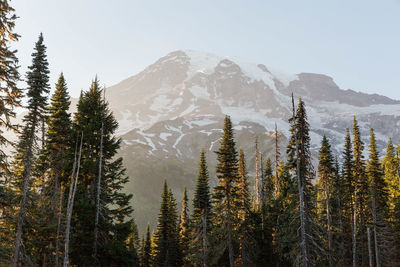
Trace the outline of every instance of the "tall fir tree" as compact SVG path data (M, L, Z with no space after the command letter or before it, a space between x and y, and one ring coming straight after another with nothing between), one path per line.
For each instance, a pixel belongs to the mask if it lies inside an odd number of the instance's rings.
M388 200L388 218L390 223L393 228L395 243L393 250L395 255L400 255L400 188L399 161L397 152L390 137L387 145L385 158L384 156L382 163L384 171L384 178L387 186ZM396 256L396 261L400 261L400 256Z
M181 254L179 246L179 237L177 221L178 221L177 215L176 204L172 192L168 188L167 183L165 180L161 199L161 203L159 216L157 225L157 229L154 235L154 243L155 245L153 250L154 256L154 260L153 264L156 266L181 266Z
M151 244L150 227L148 224L147 226L145 239L143 239L142 251L141 260L141 267L150 267L152 263L151 262L152 248Z
M372 218L372 224L374 236L374 249L376 266L388 266L394 263L392 251L394 247L392 236L393 233L388 221L388 197L387 186L384 177L382 167L379 160L379 155L377 151L374 130L371 127L370 133L369 156L366 169L368 177L370 192L370 199Z
M356 238L357 244L356 253L356 265L366 266L368 262L367 231L367 225L371 218L369 210L368 201L368 190L369 192L368 179L366 173L365 166L365 162L363 154L364 145L362 141L359 127L355 116L353 119L353 149L354 161L355 197L354 201L356 206L356 226L357 230L356 232L357 236Z
M352 149L352 143L349 128L347 128L344 143L344 150L342 154L343 159L342 168L343 190L342 204L343 224L343 240L345 253L344 260L344 265L351 266L353 262L353 248L357 241L353 237L353 228L355 195L354 164L354 159Z
M61 72L56 87L56 89L51 98L47 123L46 144L39 157L36 168L36 174L42 177L41 191L42 191L40 200L38 204L42 213L43 220L37 226L37 235L41 236L40 241L35 245L38 252L38 265L54 264L58 267L61 251L60 247L61 241L61 230L63 218L63 208L65 188L68 182L73 158L72 152L72 124L69 111L70 100L65 79Z
M304 102L299 97L299 101L296 112L290 121L292 125L290 130L291 134L287 151L288 161L293 173L295 173L297 177L297 181L296 181L298 189L300 225L301 240L299 240L300 247L302 248L301 255L303 265L310 266L315 262L316 253L320 247L316 245L316 249L311 249L311 245L319 243L315 232L315 226L313 220L315 211L313 202L315 197L312 181L314 177L314 173L310 148L309 124L307 120L307 116ZM312 251L314 255L310 255Z
M43 35L40 34L32 55L32 65L28 67L29 70L26 75L27 81L27 91L28 103L27 107L28 113L24 117L23 121L24 125L16 148L16 152L13 165L14 179L14 184L20 198L20 205L17 217L16 235L13 262L13 266L17 266L20 258L20 252L21 242L24 242L27 251L30 255L29 241L23 241L23 227L26 215L27 204L32 184L31 179L33 169L36 163L39 151L38 144L39 139L37 132L47 112L47 106L48 94L50 89L49 82L49 72L46 51L46 47L43 42ZM24 231L28 233L32 231Z
M193 200L193 211L190 222L190 254L189 252L190 260L193 265L206 267L210 265L210 237L212 225L211 223L212 219L212 215L211 198L209 184L209 177L204 149L202 149L200 156L198 175L196 181L196 187Z
M7 139L5 131L16 131L17 127L12 121L16 114L14 109L21 106L22 93L17 84L20 79L18 68L18 59L16 55L17 51L12 49L12 45L19 40L19 35L14 31L15 23L17 17L14 9L7 0L2 0L0 3L0 62L1 66L0 79L0 130L0 221L0 262L11 262L13 241L15 237L11 229L10 225L13 219L13 207L15 204L15 196L9 185L10 177L8 158L5 147L10 145L10 140Z
M335 172L334 167L334 163L330 145L328 140L324 134L321 144L321 147L319 151L318 178L318 187L322 189L319 195L319 202L321 202L321 215L325 218L321 218L322 224L326 230L327 242L326 247L328 262L327 260L327 265L331 267L336 266L335 253L334 239L335 229L332 222L333 217L334 194L336 193L334 190L334 174Z
M183 266L190 266L190 262L188 258L189 236L189 213L188 200L186 187L184 187L184 189L182 201L182 207L180 216L179 229L179 240L180 248L182 255L183 262Z
M82 151L81 169L74 207L74 212L72 224L71 250L70 254L71 264L82 265L90 265L97 261L105 265L119 265L132 264L132 252L127 244L129 238L131 234L133 221L129 217L133 211L130 205L132 195L121 192L128 180L123 165L122 158L117 157L117 153L121 140L114 135L118 125L106 102L102 98L102 90L96 77L88 91L82 94L79 100L74 120L74 135L83 135L85 140ZM92 257L94 234L96 195L100 149L101 130L102 118L104 123L103 142L103 167L101 183L101 211L99 225L99 237L97 258Z
M218 265L224 265L235 266L235 256L236 246L235 241L237 237L235 229L238 224L237 209L238 190L237 186L238 176L238 164L237 153L234 140L232 123L230 117L226 115L224 122L224 132L217 154L217 164L216 173L217 171L218 184L214 189L213 195L214 207L214 212L219 215L214 217L214 234L220 245L217 249L216 253L218 254Z
M244 152L241 148L239 152L238 169L238 179L236 183L238 200L237 204L239 221L238 232L239 249L240 251L236 261L237 265L242 266L248 266L251 264L251 260L252 256L250 252L255 248L252 245L251 231L251 227L249 224L249 217L251 205L250 200L249 181L248 181L246 165Z

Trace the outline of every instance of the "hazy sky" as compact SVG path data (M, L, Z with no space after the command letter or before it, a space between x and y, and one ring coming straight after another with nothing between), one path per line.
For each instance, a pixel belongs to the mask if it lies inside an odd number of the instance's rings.
M53 89L59 73L63 71L73 96L77 96L79 91L88 88L93 77L97 74L101 82L110 86L138 72L159 58L174 50L191 49L214 53L223 56L235 56L251 62L260 63L291 73L312 72L331 75L341 88L372 93L377 93L400 99L400 0L333 0L329 1L309 0L256 0L203 0L199 1L185 0L138 0L12 0L11 4L15 7L18 18L16 30L22 36L17 46L23 73L31 62L31 52L40 32L43 32L47 47Z

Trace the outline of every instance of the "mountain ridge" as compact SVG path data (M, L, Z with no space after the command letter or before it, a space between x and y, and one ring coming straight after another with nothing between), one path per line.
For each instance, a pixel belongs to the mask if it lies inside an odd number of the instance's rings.
M166 55L136 74L107 89L106 96L111 108L120 124L119 134L123 141L121 151L128 174L132 179L126 189L135 194L134 206L139 218L138 224L141 230L149 221L154 223L157 213L159 195L163 179L167 179L179 199L184 186L188 186L189 195L194 186L198 157L201 149L205 147L210 171L211 183L216 184L214 152L217 148L225 115L230 115L235 125L235 134L238 146L244 149L251 176L254 161L253 140L255 136L259 136L261 149L264 157L272 156L273 148L272 133L276 123L280 132L281 151L285 151L290 126L288 120L291 116L291 97L292 91L297 99L300 95L305 102L311 129L312 149L315 158L323 134L330 138L335 155L341 154L346 126L350 128L354 114L358 117L363 141L367 142L370 127L375 127L379 150L383 150L388 138L399 139L400 113L400 101L383 96L340 89L331 77L321 74L308 73L288 74L257 63L250 63L227 57L223 57L192 50L177 50Z

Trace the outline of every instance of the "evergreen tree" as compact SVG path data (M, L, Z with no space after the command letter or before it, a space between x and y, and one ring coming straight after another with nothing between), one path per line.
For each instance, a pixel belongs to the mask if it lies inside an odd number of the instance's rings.
M312 265L315 260L317 250L320 250L318 245L315 249L311 249L311 244L318 244L316 239L317 235L313 221L314 215L314 206L313 201L315 197L312 181L314 177L314 172L312 162L310 147L309 124L307 120L307 116L304 102L300 98L296 113L291 120L292 125L290 130L291 134L287 151L289 167L296 173L297 179L296 183L298 188L300 225L301 240L298 240L302 250L301 255L303 265L308 266ZM313 258L310 252L314 253ZM293 104L293 114L294 112L294 102Z
M114 134L118 125L106 102L102 98L102 90L96 77L92 84L89 91L82 94L79 100L74 120L74 135L83 135L85 139L82 151L81 169L74 206L72 225L71 250L70 254L71 264L82 265L91 265L96 262L100 262L105 265L121 265L132 264L132 252L127 244L129 237L132 233L132 225L133 221L128 219L133 211L129 204L132 195L121 192L128 179L125 175L122 158L115 157L122 141L116 138ZM104 123L103 144L103 167L101 183L101 211L99 225L99 238L97 259L92 257L94 238L96 203L96 194L100 149L101 130L102 118Z
M15 197L12 190L9 187L9 177L10 173L9 166L7 159L8 157L4 148L11 143L3 132L7 131L15 131L17 127L10 120L15 117L15 108L21 106L22 91L18 88L17 83L20 79L18 68L18 60L16 56L17 51L12 49L11 45L19 39L19 35L14 32L15 22L17 18L14 8L10 6L7 0L2 0L0 3L0 60L1 67L0 78L0 130L0 220L0 262L10 262L12 255L12 245L15 237L10 226L13 219L13 206L15 206Z
M179 247L179 236L177 222L177 213L175 200L171 191L168 188L167 183L165 180L163 191L161 197L161 203L159 216L157 226L157 230L154 236L154 260L153 264L156 266L181 266L181 261Z
M30 188L32 184L30 180L32 174L32 170L36 163L38 152L37 141L39 140L36 133L39 129L41 123L46 115L47 109L47 100L50 87L49 84L49 72L46 51L46 47L43 42L43 36L41 33L38 40L35 45L34 51L32 54L32 65L28 67L27 77L27 90L28 104L27 108L28 112L23 119L24 125L16 149L16 153L13 165L14 169L14 183L17 191L21 198L17 221L15 245L13 262L13 266L17 266L20 258L20 249L23 233L23 227L25 219L28 199L30 192ZM24 242L25 246L30 254L29 242ZM24 231L28 233L32 231Z
M141 267L150 267L151 265L151 260L152 250L150 232L150 228L147 224L146 237L147 238L143 239L142 252L143 250L141 257Z
M354 210L355 196L354 163L351 138L349 129L347 128L344 142L343 161L342 171L343 187L342 209L343 219L343 240L345 253L344 260L344 264L348 266L352 265L353 259L353 246L357 244L353 237L353 228Z
M35 246L39 254L38 265L52 264L59 265L62 215L62 211L64 200L64 189L68 182L73 155L71 154L72 148L71 140L72 132L72 125L69 112L70 100L65 80L62 72L56 85L56 89L51 99L47 124L46 144L39 158L38 163L35 169L36 175L44 178L41 188L41 197L38 204L42 212L43 220L39 221L41 224L37 225L37 232L36 236L41 236L40 241Z
M318 184L322 191L320 195L319 199L322 203L322 214L327 220L322 220L326 230L327 236L327 245L328 261L328 265L332 267L332 266L336 265L334 257L335 253L333 240L334 230L332 222L333 200L336 192L334 192L334 166L333 157L331 152L331 148L328 140L324 134L321 144L321 147L319 151L318 179Z
M193 265L206 267L209 266L210 254L210 237L212 216L211 203L210 190L208 182L209 178L204 149L200 153L199 171L196 182L196 187L193 202L193 211L190 222L190 260Z
M184 189L182 203L182 208L180 217L179 232L180 249L181 249L184 266L189 266L188 254L189 238L189 219L188 200L186 186Z
M252 251L251 246L252 241L251 238L251 228L249 224L250 203L250 199L249 184L247 176L247 172L244 153L241 148L239 152L238 171L238 180L236 185L237 187L238 205L237 203L239 222L238 234L240 254L237 261L238 265L245 266L249 266L251 261L251 256L250 251Z
M391 139L389 139L386 150L386 154L382 162L384 170L384 176L385 182L387 186L388 200L387 202L388 206L388 218L393 228L394 232L394 236L393 236L396 241L395 247L393 249L395 255L400 255L400 189L399 162L398 158L396 154L396 150L393 144ZM400 257L397 257L396 260L400 262Z
M276 215L276 224L275 237L277 260L280 266L295 266L299 259L298 258L301 252L299 245L299 232L298 232L300 223L299 214L299 204L297 183L290 172L290 167L288 163L285 164L281 163L279 173L279 183L280 181L279 190L276 199L275 211Z
M357 236L356 265L366 266L368 262L367 231L367 225L371 217L370 214L368 204L368 191L369 193L368 179L365 170L365 163L363 153L364 145L361 139L360 131L358 125L356 118L354 116L353 123L353 146L354 164L355 194L356 212L357 230L356 232Z
M236 233L235 228L238 223L236 202L238 198L238 189L236 185L238 180L238 166L237 153L234 140L232 124L229 116L226 116L224 123L224 132L217 155L217 171L218 184L214 189L213 197L214 201L214 212L219 215L214 217L214 233L216 238L219 242L220 246L216 251L219 255L218 265L224 265L235 266L235 247Z
M393 247L393 242L391 242L392 231L389 226L388 221L388 197L387 186L385 182L376 146L375 136L372 127L370 133L369 158L367 164L367 171L370 188L370 198L374 237L374 247L376 266L387 266L393 263L393 257L391 254Z

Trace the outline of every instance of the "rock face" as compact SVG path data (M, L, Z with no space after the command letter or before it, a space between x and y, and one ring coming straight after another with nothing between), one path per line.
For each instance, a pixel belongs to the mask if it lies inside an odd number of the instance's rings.
M119 133L124 142L120 153L124 158L130 180L127 190L134 193L134 206L138 225L142 230L148 222L154 224L158 213L159 201L163 180L167 179L179 202L185 184L190 192L194 188L200 151L204 147L208 159L211 183L215 185L215 151L218 146L225 114L230 115L234 123L238 146L244 149L250 172L254 169L254 137L259 135L260 145L265 157L273 155L273 141L272 134L276 123L280 132L281 154L285 153L289 126L288 122L291 112L291 93L305 101L311 127L312 149L317 152L323 133L329 137L336 154L341 153L346 127L351 127L353 115L357 116L365 143L367 141L370 126L375 128L379 147L383 149L388 137L399 140L400 102L380 95L371 95L348 90L341 90L329 76L309 73L290 75L272 69L261 64L252 64L233 59L195 51L175 51L161 58L141 72L107 89L107 99L120 124Z

